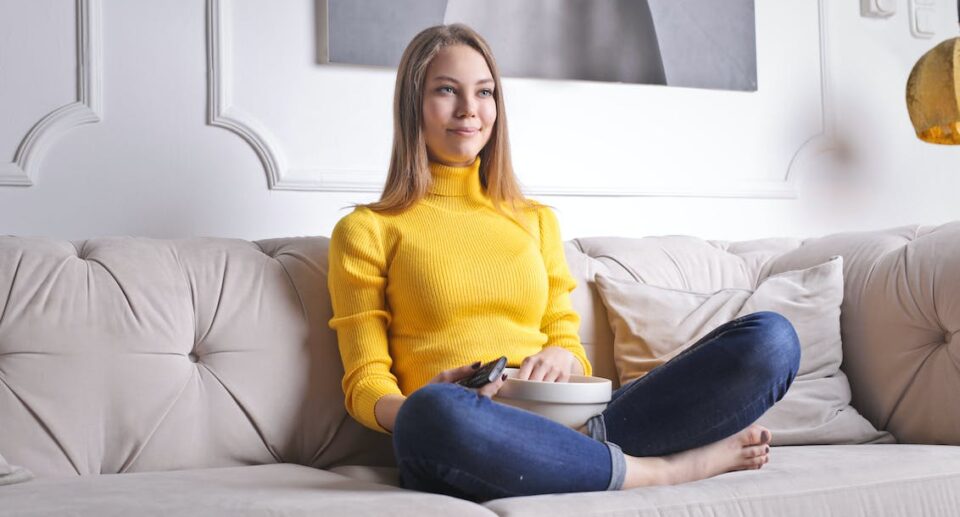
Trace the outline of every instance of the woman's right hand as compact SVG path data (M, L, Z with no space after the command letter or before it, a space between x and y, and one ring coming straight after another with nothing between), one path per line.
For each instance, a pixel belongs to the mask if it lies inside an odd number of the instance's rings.
M438 374L428 382L428 384L437 383L454 383L462 379L470 377L474 373L480 368L481 363L479 361L471 365L468 365L443 371ZM496 394L505 382L506 374L502 374L499 378L479 388L466 388L472 390L483 396L490 398Z

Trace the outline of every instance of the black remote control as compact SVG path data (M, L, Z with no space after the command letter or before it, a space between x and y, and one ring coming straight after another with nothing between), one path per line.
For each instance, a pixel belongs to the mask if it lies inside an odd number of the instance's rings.
M469 377L456 381L456 383L469 388L478 388L496 380L501 374L507 363L507 356L503 356L485 364L473 374Z

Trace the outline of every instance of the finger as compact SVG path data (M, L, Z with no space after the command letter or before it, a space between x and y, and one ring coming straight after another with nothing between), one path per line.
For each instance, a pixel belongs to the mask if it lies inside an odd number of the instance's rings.
M455 382L470 376L479 369L482 362L478 361L470 365L467 365L444 371L447 375L448 382Z
M477 361L472 364L446 370L440 372L429 381L429 383L445 383L455 382L468 376L481 367L481 361Z
M549 372L551 366L540 361L533 369L530 376L530 380L543 381L545 377Z
M499 391L499 387L503 381L499 378L485 385L478 389L479 394L486 397L491 398Z
M491 398L498 393L505 381L507 374L502 374L501 377L489 383L478 389L480 394L489 398Z
M521 366L515 378L522 380L526 380L530 378L530 375L534 365L534 358L531 356L526 358L522 361Z
M544 381L551 382L557 382L559 378L563 372L559 367L553 366L544 377Z
M475 388L478 395L483 396L488 398L492 398L493 394L491 391L491 386L495 383L489 383L479 388Z

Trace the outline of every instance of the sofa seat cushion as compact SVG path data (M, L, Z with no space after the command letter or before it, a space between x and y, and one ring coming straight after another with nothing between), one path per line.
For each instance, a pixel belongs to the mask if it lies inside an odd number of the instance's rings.
M356 480L331 472L293 464L266 465L139 473L96 475L67 478L43 478L16 485L0 486L0 516L126 516L130 515L225 516L266 515L276 516L339 515L362 516L421 516L425 515L492 516L492 512L476 504L451 497L417 492Z
M369 482L397 487L400 487L399 469L395 467L357 465L342 465L328 469L328 471L361 481Z
M660 517L706 515L717 517L844 515L894 516L953 516L960 507L960 447L928 445L820 445L776 447L772 449L770 462L758 471L732 472L704 480L680 485L631 489L614 492L594 492L506 498L487 502L485 506L500 515L510 517L547 515L551 517L603 515L655 516Z

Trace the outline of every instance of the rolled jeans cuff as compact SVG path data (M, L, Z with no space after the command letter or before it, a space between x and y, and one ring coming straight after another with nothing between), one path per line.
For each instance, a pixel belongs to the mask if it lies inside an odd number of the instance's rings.
M620 490L624 484L626 471L626 465L625 456L619 445L612 442L603 442L607 446L609 450L611 458L611 477L610 482L607 488L608 491L614 490Z
M607 441L605 424L602 413L598 413L587 420L587 427L588 435L592 438L598 441L605 442Z
M612 442L607 441L605 424L602 412L588 419L587 426L588 435L592 438L603 443L608 447L611 458L611 478L607 490L620 490L624 483L626 471L626 465L625 456L620 446Z

